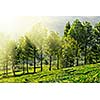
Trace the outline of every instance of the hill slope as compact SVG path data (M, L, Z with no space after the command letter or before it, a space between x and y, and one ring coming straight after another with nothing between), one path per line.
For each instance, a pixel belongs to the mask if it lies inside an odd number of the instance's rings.
M100 64L96 64L94 65L78 66L79 67L66 68L58 70L47 71L39 72L35 73L37 74L29 74L21 76L14 77L4 78L1 79L0 82L16 83L30 83L28 82L33 83L96 83L98 82L99 84L100 80Z

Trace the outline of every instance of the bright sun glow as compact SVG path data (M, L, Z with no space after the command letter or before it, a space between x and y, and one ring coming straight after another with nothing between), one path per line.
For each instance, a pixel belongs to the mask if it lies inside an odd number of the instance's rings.
M18 37L20 35L24 34L25 32L29 32L34 24L40 22L44 23L43 24L48 21L49 21L51 20L47 17L42 17L38 16L40 17L36 16L35 17L27 16L17 16L19 17L15 16L1 16L0 19L0 32L6 34L4 35L8 35L8 37L12 37L14 39Z
M11 31L11 26L14 20L14 17L0 17L0 31L3 32L7 32L7 33Z

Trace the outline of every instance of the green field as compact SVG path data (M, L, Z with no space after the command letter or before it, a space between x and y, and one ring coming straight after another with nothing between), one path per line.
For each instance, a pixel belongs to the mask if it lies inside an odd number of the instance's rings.
M7 77L9 78L2 78L1 76L0 82L3 83L1 82L12 83L100 83L100 64L94 64L89 65L81 66L66 68L60 69L59 70L53 69L52 71L48 71L48 69L46 69L46 66L43 72L40 72L38 69L38 72L34 74L30 73L30 74L23 75L14 77L12 76Z

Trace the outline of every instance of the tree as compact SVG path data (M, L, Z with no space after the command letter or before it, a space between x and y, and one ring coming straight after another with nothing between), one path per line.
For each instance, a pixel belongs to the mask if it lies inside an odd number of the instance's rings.
M12 40L13 41L9 41L10 53L9 52L10 60L12 68L13 75L16 76L15 71L15 65L18 65L19 61L18 51L16 50L18 50L17 47L17 43L16 42Z
M71 26L69 20L66 24L65 28L64 29L64 35L66 38L69 30L70 30Z
M3 53L2 51L3 55L2 53L3 56L2 57L4 65L4 69L6 73L6 77L8 77L8 72L9 66L8 68L10 61L10 50L11 48L9 44L11 43L8 41L7 40L3 49L2 47Z
M100 51L99 53L100 49L100 22L98 23L96 23L93 30L93 34L94 36L92 45L93 45L91 50L93 55L93 59L97 60L94 62L96 63L100 62Z
M83 22L84 33L80 35L82 36L81 40L81 43L82 51L84 51L84 64L87 64L87 61L88 51L92 44L93 35L93 31L92 26L90 22L84 21L86 22Z
M3 51L1 51L0 61L2 67L3 65L4 75L6 75L7 78L8 74L8 65L9 57L8 57L6 48L2 48Z
M80 51L81 39L82 39L83 27L81 23L77 18L73 23L69 31L68 32L68 33L71 37L75 39L76 43L76 64L78 67L79 63Z
M24 48L25 52L25 56L27 68L27 73L29 73L28 68L28 61L31 60L32 60L33 56L33 52L35 52L34 49L34 47L30 39L26 36L25 37L25 47Z
M75 59L76 53L76 43L78 43L74 40L75 39L70 36L70 35L66 35L68 36L63 38L63 42L62 49L63 47L62 52L62 63L63 67L68 67L71 66L69 67L74 66Z
M29 31L31 32L26 35L31 39L31 41L35 44L33 45L37 47L34 47L38 49L39 57L36 58L40 58L38 60L40 59L40 63L41 71L43 70L43 60L44 52L45 38L46 38L48 33L48 29L40 23L38 23L33 26L31 31ZM34 51L38 51L36 50L34 49ZM36 55L35 53L34 55Z
M52 62L53 58L53 56L57 56L57 69L59 69L59 66L60 62L59 64L60 59L61 45L61 39L58 34L57 32L51 31L50 31L48 36L46 40L46 52L49 56L49 65L50 63L49 70L51 71Z
M20 37L18 43L18 48L19 60L22 65L23 73L24 75L25 72L25 48L24 50L25 44L25 37Z
M36 47L35 46L29 38L30 37L25 36L20 38L19 47L21 58L21 59L23 63L23 75L24 73L24 68L25 70L24 65L26 62L26 67L27 73L29 73L28 66L29 64L29 60L32 61L34 57L34 72L35 70L36 65L35 67L36 63L35 65L36 61L35 59L36 55Z
M57 69L59 69L60 65L60 59L62 47L62 43L61 38L59 35L59 33L55 32L52 31L50 34L51 35L50 38L52 42L51 47L52 50L50 51L52 51L54 56L56 56L57 60ZM53 46L52 47L52 45L53 45Z
M36 61L37 53L37 49L35 45L33 46L34 56L34 74L36 71Z

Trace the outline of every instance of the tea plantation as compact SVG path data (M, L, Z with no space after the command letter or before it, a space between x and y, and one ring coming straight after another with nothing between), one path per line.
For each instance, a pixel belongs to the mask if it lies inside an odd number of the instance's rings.
M23 75L17 76L16 77L10 76L6 78L2 78L1 76L0 82L3 83L1 82L10 83L100 83L100 64L90 64L92 65L77 66L75 67L65 68L57 70L55 69L51 71L45 70L42 72L38 71L37 73L32 73L34 74L31 73Z

